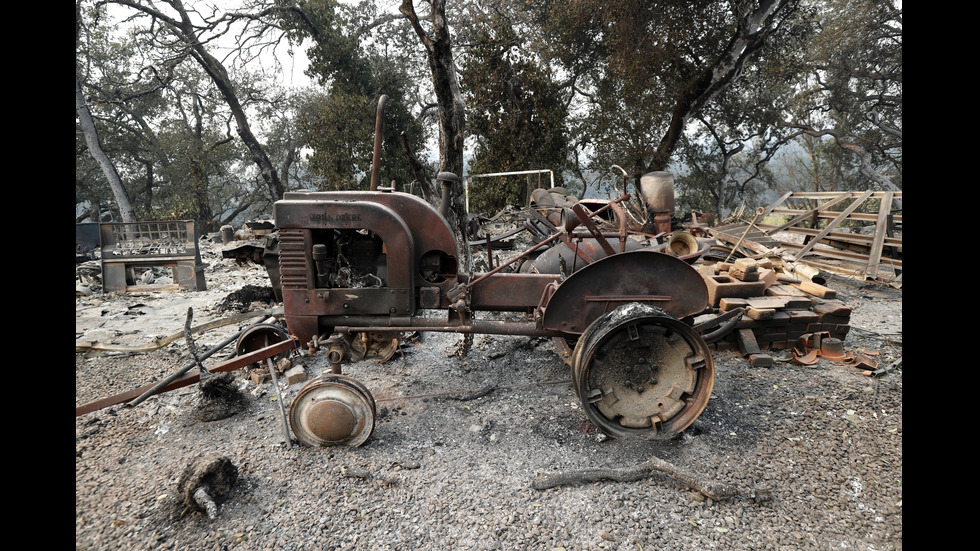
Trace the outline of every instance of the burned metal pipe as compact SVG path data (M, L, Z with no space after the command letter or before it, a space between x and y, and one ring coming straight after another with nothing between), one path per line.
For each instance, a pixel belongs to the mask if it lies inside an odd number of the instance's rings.
M371 191L376 191L378 187L378 183L380 175L380 169L381 149L383 141L384 118L383 115L384 107L387 100L387 95L382 95L379 100L377 111L374 148L373 156L372 173L370 188Z
M610 168L610 176L613 184L613 188L619 192L618 188L616 186L616 178L614 174L615 170L619 170L622 174L623 178L623 188L622 193L626 193L627 189L626 188L627 186L628 174L623 168L618 165L612 165Z
M512 264L520 260L529 255L539 248L543 247L561 235L560 233L556 233L538 243L530 248L520 255L517 256L489 271L466 285L470 289L480 282Z
M619 252L625 252L627 245L627 222L625 210L619 202L620 201L614 201L610 204L610 208L616 212L619 222L619 237L620 243Z
M158 393L164 388L198 365L199 361L203 361L238 339L240 335L249 329L265 323L270 320L275 320L272 316L255 323L231 336L216 346L208 350L195 359L195 361L188 364L181 369L151 387L131 401L126 404L129 407L135 407L151 396Z
M443 217L448 219L448 215L450 203L451 183L446 181L442 182L441 196L440 213Z
M151 389L155 392L167 392L199 382L200 378L198 374L191 374L184 371L183 375L158 388L158 385L149 385L76 407L76 417L135 399ZM243 355L236 356L212 366L209 370L212 373L222 373L245 367L268 358L296 348L298 340L291 338L291 339L273 344L268 347L256 350ZM191 368L197 364L191 364Z
M332 336L327 340L328 348L327 358L331 365L331 373L336 374L341 374L341 365L344 357L347 352L347 343L340 336Z
M325 244L315 244L312 248L312 256L316 270L315 276L319 287L330 287L329 281L333 268L334 259L328 255L327 248Z
M441 320L426 318L413 318L411 325L401 326L378 325L350 326L335 325L334 330L341 333L364 332L378 332L405 333L419 331L460 333L526 336L547 337L565 336L564 332L537 327L536 322L505 321L474 319L470 323L456 325L446 324Z
M455 174L451 172L440 172L437 176L437 181L441 182L441 203L439 211L443 218L448 220L448 215L451 202L452 185L459 182L459 177Z

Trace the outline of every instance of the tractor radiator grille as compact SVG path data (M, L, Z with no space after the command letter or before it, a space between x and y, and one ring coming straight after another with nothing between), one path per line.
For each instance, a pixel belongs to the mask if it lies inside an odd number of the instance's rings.
M305 247L302 229L281 229L279 234L280 246L280 268L281 284L283 289L308 289L308 279Z

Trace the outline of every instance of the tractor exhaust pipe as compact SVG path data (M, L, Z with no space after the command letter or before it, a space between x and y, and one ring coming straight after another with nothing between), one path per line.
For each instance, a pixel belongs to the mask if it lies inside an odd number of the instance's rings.
M437 176L437 181L441 182L442 187L441 192L441 203L439 211L443 217L448 220L448 216L451 200L451 191L453 184L460 182L459 177L455 174L451 172L440 172Z
M387 100L387 95L382 95L379 100L377 111L375 139L374 145L372 171L370 186L370 191L376 191L378 187L378 182L380 175L380 166L381 150L383 139L384 120L383 113L385 104Z

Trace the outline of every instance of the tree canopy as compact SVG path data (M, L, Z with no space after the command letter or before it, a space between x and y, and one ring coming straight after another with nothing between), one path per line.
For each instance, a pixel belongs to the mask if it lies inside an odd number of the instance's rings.
M371 176L376 110L385 96L381 182L437 202L436 171L450 171L460 175L543 169L555 171L557 183L593 195L612 182L615 166L633 182L649 171L673 171L682 207L721 213L781 188L832 189L855 187L902 189L902 4L869 0L737 0L685 3L676 2L505 0L491 4L447 1L381 3L374 0L241 0L228 9L192 0L76 0L76 219L94 218L107 211L119 219L193 218L209 229L246 217L269 216L273 202L289 189L367 189ZM470 207L487 212L523 200L523 182L507 180L482 186ZM279 60L301 54L308 60L309 86L286 88Z

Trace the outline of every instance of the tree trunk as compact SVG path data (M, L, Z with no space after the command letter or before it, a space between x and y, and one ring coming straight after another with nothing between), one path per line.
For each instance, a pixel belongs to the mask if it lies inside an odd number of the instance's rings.
M220 62L205 51L202 45L198 44L195 47L195 56L214 82L225 99L235 118L239 135L251 154L253 160L259 169L260 173L268 188L273 201L282 199L285 189L279 178L276 170L261 144L252 132L243 108L234 90L234 86Z
M440 171L451 172L464 179L465 104L461 91L453 60L451 38L445 14L445 0L434 0L431 5L430 20L432 27L431 35L423 29L414 8L413 0L403 0L399 10L409 21L426 50L437 106L439 125ZM472 264L470 251L467 242L465 203L463 185L453 187L450 224L457 229L457 245L465 261L465 270L469 273Z
M440 171L452 172L463 178L463 161L465 121L465 104L460 88L453 60L451 38L445 14L445 0L435 0L432 4L430 18L432 25L432 34L428 33L423 29L415 12L412 0L404 0L400 8L401 12L408 18L426 50L434 91L436 96L439 125L440 159Z
M129 196L113 164L101 147L94 121L88 108L78 76L76 71L76 110L81 128L89 151L93 158L100 166L109 184L118 206L122 222L136 222L137 218Z
M146 172L144 187L144 192L143 209L146 214L152 212L152 204L154 181L154 166L151 161L143 159L136 159L144 165Z
M285 191L284 187L273 164L266 154L262 145L252 132L243 108L234 89L234 85L228 76L227 72L218 60L209 54L199 42L195 42L194 49L195 57L212 79L224 98L235 118L239 135L251 154L268 188L273 201L281 199Z
M431 204L436 205L439 203L439 198L431 184L433 179L428 169L418 158L410 146L405 133L400 133L400 143L403 151L408 159L414 178L419 184L420 192L425 200Z

